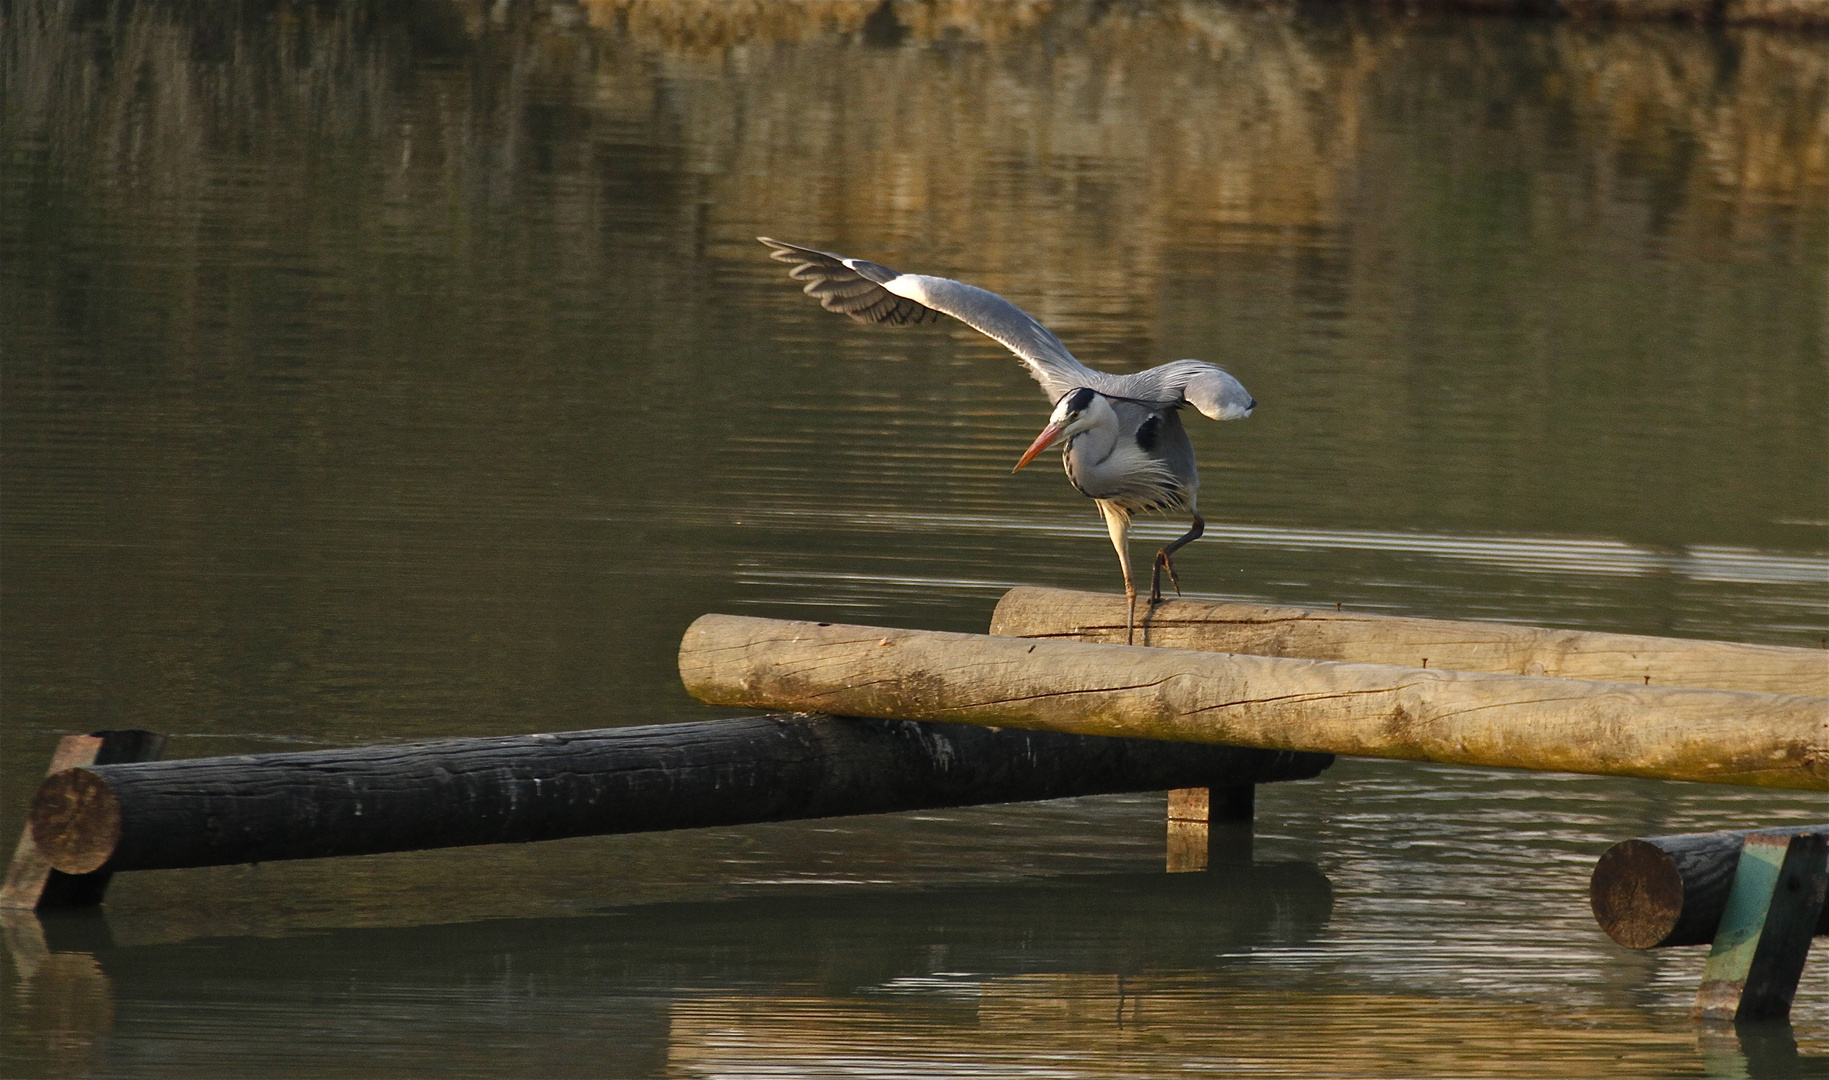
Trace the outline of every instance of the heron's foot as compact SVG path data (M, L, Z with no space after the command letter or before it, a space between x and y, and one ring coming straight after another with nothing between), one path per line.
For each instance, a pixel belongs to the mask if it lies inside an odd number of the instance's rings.
M1160 589L1161 573L1165 568L1178 597L1181 593L1178 576L1175 571L1169 551L1165 548L1158 551L1154 561L1150 601L1151 608L1161 602L1162 596Z

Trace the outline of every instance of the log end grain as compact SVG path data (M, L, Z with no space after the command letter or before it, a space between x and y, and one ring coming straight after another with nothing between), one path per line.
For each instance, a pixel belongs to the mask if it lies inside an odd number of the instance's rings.
M1684 882L1678 867L1668 852L1642 839L1628 839L1609 848L1597 862L1590 881L1590 904L1599 926L1617 943L1628 948L1647 949L1659 946L1676 929L1684 907Z
M34 842L51 867L66 874L86 874L102 868L111 857L121 837L121 816L119 804L108 782L86 768L70 768L54 774L43 781L35 797L28 824Z

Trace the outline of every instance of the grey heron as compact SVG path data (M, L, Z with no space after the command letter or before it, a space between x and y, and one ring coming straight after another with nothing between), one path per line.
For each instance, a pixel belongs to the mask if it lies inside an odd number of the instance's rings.
M826 308L863 323L917 324L949 315L1005 346L1020 359L1054 405L1049 421L1016 463L1018 471L1050 445L1061 442L1065 472L1074 487L1097 503L1122 568L1127 602L1127 644L1134 641L1136 598L1128 547L1131 515L1144 511L1185 510L1193 520L1188 532L1157 551L1151 575L1150 606L1160 602L1163 569L1179 591L1172 556L1203 533L1205 523L1197 507L1198 474L1193 450L1178 413L1185 404L1218 421L1249 417L1257 403L1236 378L1214 364L1192 359L1179 360L1122 376L1085 367L1053 334L1030 315L995 293L948 278L897 272L879 264L759 237L777 261L798 264L788 273Z

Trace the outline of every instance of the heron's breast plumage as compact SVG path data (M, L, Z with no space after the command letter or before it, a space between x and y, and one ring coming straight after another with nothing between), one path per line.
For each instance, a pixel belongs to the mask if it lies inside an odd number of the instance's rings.
M1070 481L1083 495L1113 503L1132 513L1183 508L1189 505L1191 490L1169 466L1130 438L1120 438L1104 457L1097 456L1091 441L1075 438L1063 449L1063 466Z

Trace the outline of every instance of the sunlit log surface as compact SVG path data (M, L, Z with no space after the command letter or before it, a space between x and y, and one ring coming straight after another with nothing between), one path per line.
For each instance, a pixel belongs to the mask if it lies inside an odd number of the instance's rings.
M1051 641L706 614L689 627L680 646L680 669L686 688L703 702L726 706L808 709L863 715L1317 751L1360 756L1793 788L1829 790L1829 698L1677 688Z
M1620 945L1640 949L1708 944L1714 938L1731 890L1741 850L1750 831L1727 831L1628 839L1609 848L1597 862L1590 880L1590 902L1598 925ZM1762 830L1774 834L1829 833L1829 824ZM1825 906L1817 923L1817 935L1829 934L1829 906Z
M1496 623L1427 619L1252 604L1170 599L1140 615L1137 644L1155 647L1617 682L1829 697L1829 650L1552 629ZM1120 595L1025 587L1006 592L993 614L991 634L1113 644L1125 642L1126 603Z
M35 801L29 826L46 860L66 873L195 867L736 824L1314 777L1331 763L1329 755L1184 745L871 719L799 715L752 717L694 723L67 769L45 779Z

